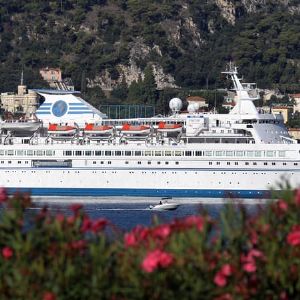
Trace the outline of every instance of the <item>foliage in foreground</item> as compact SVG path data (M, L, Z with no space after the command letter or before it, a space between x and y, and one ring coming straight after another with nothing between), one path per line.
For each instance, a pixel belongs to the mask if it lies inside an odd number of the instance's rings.
M300 190L284 192L281 199L270 203L249 214L243 206L233 205L226 207L219 223L213 220L205 213L175 220L165 224L155 224L150 227L138 226L131 231L121 235L111 223L104 219L90 220L79 205L72 205L72 215L51 214L46 208L35 213L28 212L28 208L33 206L29 197L25 195L18 195L8 198L3 189L0 194L0 201L3 206L0 223L0 291L1 299L40 299L45 300L68 299L212 299L219 300L242 299L296 299L300 293Z

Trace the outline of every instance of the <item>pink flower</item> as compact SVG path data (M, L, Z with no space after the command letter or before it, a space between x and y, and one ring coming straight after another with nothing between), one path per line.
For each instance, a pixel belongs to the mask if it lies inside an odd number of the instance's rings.
M184 224L189 227L196 226L199 231L202 231L204 226L204 221L202 217L201 216L197 216L191 215L193 216L186 217L184 220Z
M131 247L137 245L137 240L135 234L131 232L127 233L124 236L124 243L126 247Z
M78 240L76 241L72 241L70 244L70 248L71 248L75 250L80 250L84 249L87 245L87 242L84 240Z
M232 300L233 299L231 295L232 294L227 293L225 294L224 294L220 296L219 295L216 299L215 297L214 300Z
M50 292L45 292L43 295L43 300L56 300L56 297L54 293Z
M70 207L70 208L73 212L74 214L78 214L80 210L81 210L83 206L80 204L72 204Z
M88 218L90 217L85 216L83 219L81 226L81 232L85 233L86 232L90 230L91 230L92 225L92 221Z
M229 276L232 275L233 271L233 267L229 264L224 264L226 265L223 265L221 269L220 268L220 272L225 276Z
M171 232L171 228L170 225L166 224L162 225L160 225L153 229L152 234L153 237L158 238L164 239L168 237L169 236Z
M228 264L226 264L221 267L221 268L216 274L214 278L214 283L218 286L222 287L226 285L227 283L227 277L231 276L233 273L233 269L232 265Z
M288 244L292 245L290 246L295 246L300 245L300 230L296 230L298 229L294 230L293 230L288 234L287 239Z
M6 202L7 200L7 193L5 189L4 188L0 188L0 204Z
M222 272L217 272L217 273L214 278L214 282L217 286L222 287L223 287L227 284L227 280L226 276L221 273Z
M10 247L6 246L7 247L2 248L2 256L5 258L3 259L9 260L13 255L13 251Z
M254 261L253 262L245 263L243 266L243 270L249 273L252 273L256 271L256 265Z
M172 254L163 251L159 249L156 249L156 250L149 252L144 259L141 265L142 268L145 272L150 273L157 269L158 267L162 267L165 268L171 265L174 259L172 255Z
M109 222L105 219L100 219L96 220L96 221L92 223L91 228L92 231L96 233L103 229L108 223Z
M277 205L278 209L282 212L286 212L288 210L288 206L287 202L281 199L279 201L278 199Z

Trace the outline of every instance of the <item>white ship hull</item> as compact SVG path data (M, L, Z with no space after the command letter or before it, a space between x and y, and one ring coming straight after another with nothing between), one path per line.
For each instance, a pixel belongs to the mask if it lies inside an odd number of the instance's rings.
M115 146L106 147L90 145L73 145L72 147L65 145L58 147L54 145L48 145L47 149L52 149L56 155L47 157L34 156L29 159L20 157L15 158L9 157L6 166L1 165L0 174L0 185L6 187L11 192L19 190L30 192L34 195L97 196L145 196L162 197L166 196L175 197L227 197L258 198L270 196L270 189L279 189L278 184L286 180L294 187L300 186L300 157L297 145L280 145L280 150L275 150L274 145L266 145L262 147L254 147L254 145L214 145L212 155L218 151L223 151L224 157L216 158L203 155L213 147L208 145L197 146L171 147L166 146L149 148L144 146L134 148L127 144L124 148L131 156L116 156L120 148ZM242 151L244 157L225 157L227 151L238 154ZM260 158L247 157L247 153L253 156L254 150L265 154ZM73 156L78 150L89 155L83 157ZM185 154L191 149L192 156L175 156L179 154ZM101 149L103 156L90 155ZM65 151L73 151L71 156L64 156ZM193 155L202 150L203 156L197 157ZM271 159L266 157L266 153L275 155ZM133 156L137 151L141 152L142 156ZM173 156L166 156L171 148ZM285 158L278 157L284 150ZM36 146L28 145L29 149L36 149ZM155 154L164 154L164 156L155 156ZM152 156L146 156L151 152Z

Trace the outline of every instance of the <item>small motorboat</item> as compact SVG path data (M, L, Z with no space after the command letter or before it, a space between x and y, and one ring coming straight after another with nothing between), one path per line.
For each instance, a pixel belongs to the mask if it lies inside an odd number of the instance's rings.
M182 130L182 125L180 124L170 124L163 122L159 122L157 130L159 132L181 132Z
M169 202L165 200L166 201L160 201L160 203L155 205L151 205L150 204L149 209L154 210L162 210L160 211L167 210L176 210L180 205L180 204L173 202Z

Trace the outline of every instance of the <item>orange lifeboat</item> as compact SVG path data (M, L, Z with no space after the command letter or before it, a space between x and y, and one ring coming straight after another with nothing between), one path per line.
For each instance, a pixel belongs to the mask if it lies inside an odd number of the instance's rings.
M111 134L113 131L113 126L105 125L99 125L91 123L87 123L84 129L84 130L86 134L95 134L102 135Z
M150 133L150 126L142 125L131 125L127 123L123 125L121 129L121 132L125 134L146 134Z
M51 124L50 122L48 129L48 133L51 134L75 134L77 130L77 128L73 126L67 125Z
M181 132L182 130L182 125L180 124L171 124L163 122L159 122L157 131L160 132Z

